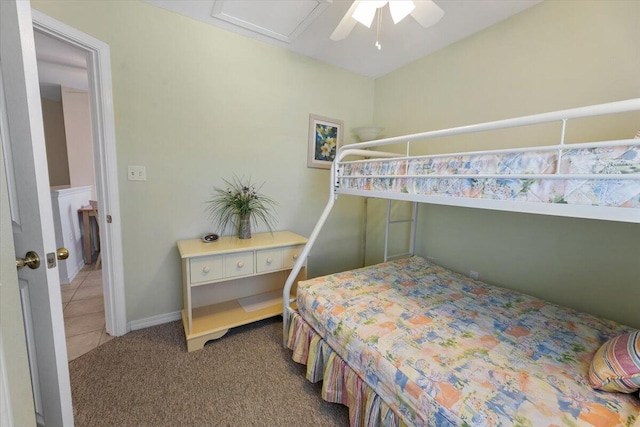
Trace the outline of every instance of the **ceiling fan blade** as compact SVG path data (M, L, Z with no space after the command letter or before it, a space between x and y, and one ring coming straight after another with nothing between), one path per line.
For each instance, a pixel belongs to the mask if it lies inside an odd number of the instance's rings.
M437 5L433 1L429 0L413 0L416 6L410 14L420 25L426 28L435 24L444 16L444 11Z
M358 22L352 15L355 10L360 2L360 0L354 0L353 4L350 7L330 37L331 40L336 41L342 40L346 38L350 33Z
M389 2L389 8L394 24L396 24L403 20L415 7L415 3L411 0L393 0Z

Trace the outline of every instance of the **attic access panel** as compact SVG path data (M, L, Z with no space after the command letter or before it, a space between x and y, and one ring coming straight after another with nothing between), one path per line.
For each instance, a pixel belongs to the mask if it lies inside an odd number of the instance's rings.
M290 0L268 1L242 0L215 0L211 16L232 24L287 43L291 43L329 6L332 0Z

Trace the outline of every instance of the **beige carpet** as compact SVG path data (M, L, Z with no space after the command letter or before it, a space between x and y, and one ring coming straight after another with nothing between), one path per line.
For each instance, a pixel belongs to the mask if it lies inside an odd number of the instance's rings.
M76 426L348 426L348 411L346 407L325 402L320 398L321 383L311 384L304 378L305 367L292 361L290 351L282 347L282 317L277 317L231 330L225 337L207 344L203 350L187 353L181 321L132 332L110 341L69 363Z

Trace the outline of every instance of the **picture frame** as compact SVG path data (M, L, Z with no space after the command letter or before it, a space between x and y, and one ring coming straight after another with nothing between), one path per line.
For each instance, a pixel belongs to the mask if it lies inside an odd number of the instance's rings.
M307 167L314 168L330 169L332 163L335 158L337 151L342 145L344 122L341 120L334 119L313 114L309 114L309 129L308 154Z

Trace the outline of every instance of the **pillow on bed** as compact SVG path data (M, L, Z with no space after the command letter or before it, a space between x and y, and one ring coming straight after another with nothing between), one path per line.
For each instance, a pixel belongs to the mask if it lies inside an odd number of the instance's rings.
M631 393L640 389L640 331L634 331L611 339L602 345L595 354L589 369L589 382L593 388L607 391L616 392Z

